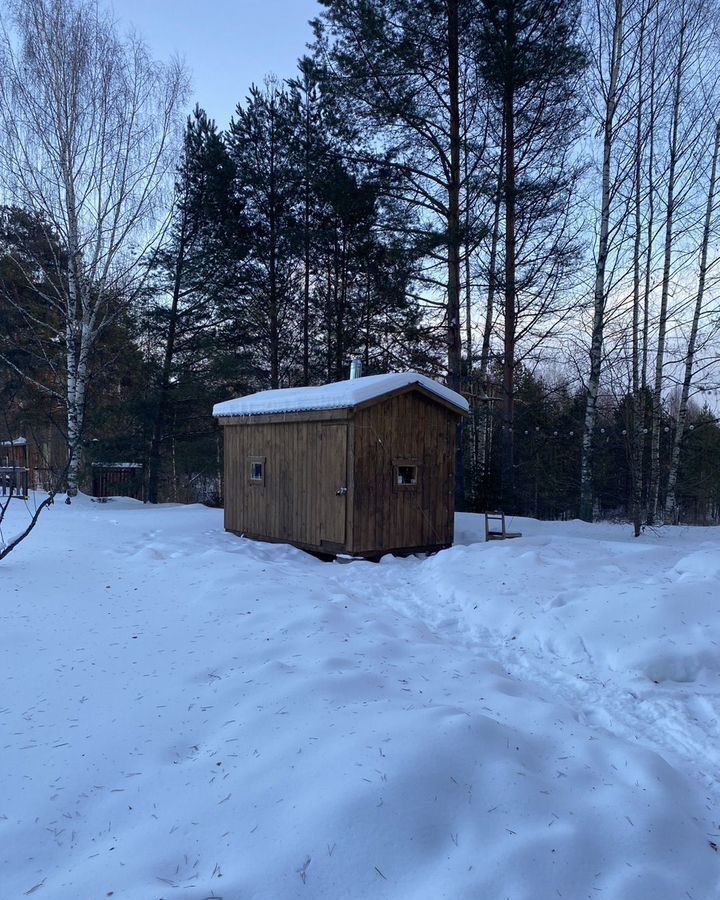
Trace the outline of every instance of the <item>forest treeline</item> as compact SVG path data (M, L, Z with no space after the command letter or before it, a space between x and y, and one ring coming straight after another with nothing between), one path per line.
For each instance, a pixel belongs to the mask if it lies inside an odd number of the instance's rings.
M40 435L48 466L74 495L94 461L143 462L148 499L220 500L222 446L211 411L213 402L261 389L325 383L347 377L350 359L361 358L364 374L412 368L441 379L470 398L472 414L462 429L461 506L553 517L624 517L639 529L665 521L717 522L720 515L720 430L716 416L718 204L716 190L720 129L718 5L711 0L427 0L320 0L312 44L291 78L238 87L239 102L230 122L217 124L198 106L182 124L189 84L181 65L157 63L139 38L122 36L105 11L83 0L28 0L7 5L0 63L0 392L5 418L0 431Z

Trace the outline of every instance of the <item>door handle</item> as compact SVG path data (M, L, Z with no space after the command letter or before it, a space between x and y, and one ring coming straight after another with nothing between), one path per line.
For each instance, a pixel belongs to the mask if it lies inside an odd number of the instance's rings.
M336 492L337 497L338 496L346 496L348 492L348 490L346 486L344 486L339 488Z

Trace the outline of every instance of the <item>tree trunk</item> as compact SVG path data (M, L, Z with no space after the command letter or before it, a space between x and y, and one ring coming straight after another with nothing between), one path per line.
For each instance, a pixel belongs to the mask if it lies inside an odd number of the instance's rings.
M645 466L647 439L645 424L648 394L648 363L650 320L650 298L652 283L652 266L655 231L655 196L654 177L656 85L658 23L657 18L657 5L655 5L655 17L651 52L649 104L648 165L647 177L648 203L645 232L646 236L643 315L640 369L640 395L636 413L636 434L639 465L640 517L644 518L643 505L646 501L645 486ZM634 522L634 534L639 537L640 526Z
M514 73L509 71L506 77L503 105L505 167L504 190L505 218L505 262L504 336L501 453L501 492L503 508L510 509L514 503L514 387L516 308L516 201L515 118L515 96ZM515 47L515 27L512 7L508 9L506 46Z
M447 0L448 50L448 86L450 113L449 127L450 149L450 169L448 181L448 214L447 229L448 289L447 308L448 330L448 385L455 390L459 390L462 370L462 347L460 313L461 275L460 193L461 189L461 133L459 71L459 31L458 10L459 0ZM461 509L464 504L464 476L462 446L462 419L458 423L456 439L455 482L455 496L456 508Z
M79 489L79 478L83 460L82 443L84 432L85 403L88 377L88 358L90 347L90 340L84 326L80 344L80 349L74 379L74 387L68 407L68 442L69 460L67 478L68 489L67 491L68 499L77 496Z
M344 380L347 376L345 354L345 322L347 303L347 282L348 278L347 267L347 237L344 228L341 243L339 270L338 276L339 288L336 292L336 307L335 311L336 329L336 345L335 350L336 366L336 380Z
M67 504L78 494L80 470L82 463L82 443L84 426L85 399L87 376L87 365L92 333L88 320L89 306L84 294L82 254L80 248L80 231L77 213L77 206L72 169L64 155L62 173L65 190L68 230L68 296L65 326L67 377L66 393L68 462L67 471Z
M365 305L364 328L365 332L364 351L364 374L368 374L369 370L370 358L371 322L371 290L372 284L370 267L369 265L366 272L365 301Z
M652 267L655 227L654 155L655 151L656 73L658 58L657 48L658 32L657 5L655 6L656 16L653 29L653 40L651 52L649 106L648 163L647 183L648 187L648 209L646 225L645 274L640 383L644 404L648 385L649 317L650 297L652 282Z
M448 385L454 389L459 387L461 372L461 327L460 323L461 261L460 216L461 160L461 140L459 94L459 63L458 0L448 0L448 85L450 112L449 130L450 144L450 169L448 181L448 210L447 233L448 287L447 308L448 330L447 340L448 350Z
M489 396L491 392L489 374L490 354L497 279L497 252L499 241L500 217L503 198L504 164L504 126L503 128L493 211L493 225L491 235L488 268L485 315L480 356L479 383L482 390ZM480 477L484 479L488 471L490 444L487 439L491 426L491 406L489 400L484 400L476 412L474 428L476 435L475 455L478 461Z
M325 347L325 356L326 378L327 382L332 382L332 377L333 358L332 351L332 306L331 302L333 294L333 270L334 264L328 259L326 267L325 326L326 336Z
M720 122L716 127L711 170L700 255L700 262L697 293L688 345L681 396L677 417L670 470L668 480L665 508L665 519L671 521L677 521L676 495L676 488L682 442L687 419L689 395L691 384L699 323L704 299L707 270L708 266L707 261L716 186L718 155L720 150Z
M90 350L95 337L92 321L88 320L88 304L83 292L83 287L80 275L81 265L71 265L69 273L70 295L73 299L73 319L69 317L66 325L67 357L67 436L68 454L67 477L67 503L78 494L80 474L83 459L82 446L84 431L85 406L87 385L89 375L88 368Z
M277 287L277 272L278 252L277 245L278 209L275 165L276 121L275 99L273 97L270 108L271 119L270 126L269 214L269 280L268 317L270 349L270 389L280 388L279 365L279 301Z
M489 257L485 316L480 359L480 381L484 390L489 393L488 379L494 305L497 277L497 252L499 241L500 217L503 198L504 160L504 126L497 177L497 183L494 202L493 219Z
M303 385L308 385L310 381L309 360L309 329L310 307L310 138L311 132L309 94L306 101L305 130L305 168L303 234L304 279L303 290L303 314L302 321L303 343Z
M678 140L681 92L684 68L685 38L687 23L684 11L680 27L678 55L674 81L666 207L666 217L660 309L658 327L658 342L655 367L652 401L650 468L648 508L648 524L656 523L658 512L660 477L660 443L665 345L667 325L667 311L670 287L671 265L673 245L673 232L675 205L675 175L678 151Z
M614 134L614 121L617 102L618 83L623 52L624 37L623 30L623 0L615 0L615 10L609 81L603 127L603 154L600 227L594 289L594 309L590 353L590 366L581 453L580 496L580 518L586 521L593 521L593 462L592 453L603 353L606 295L605 277L609 250L609 233L611 190L611 162Z
M640 263L642 218L641 213L641 186L643 141L642 137L643 119L643 78L645 12L643 7L639 36L638 85L638 98L636 115L634 172L635 186L634 196L635 216L633 255L633 302L632 325L632 358L631 362L632 378L632 419L630 465L632 498L631 502L634 536L638 537L641 533L642 521L642 474L644 407L643 396L640 389L640 286L641 282Z
M181 239L175 264L173 291L169 316L168 331L163 360L157 405L149 455L148 501L153 504L159 503L159 489L163 436L167 414L170 404L171 373L174 356L177 331L179 302L185 256L185 240Z
M472 222L471 218L472 208L472 202L470 186L469 163L468 128L465 115L464 117L463 126L463 171L465 204L464 217L464 264L465 314L466 370L468 377L473 371L474 366L473 355L472 293L471 265L472 259L472 249L471 238Z

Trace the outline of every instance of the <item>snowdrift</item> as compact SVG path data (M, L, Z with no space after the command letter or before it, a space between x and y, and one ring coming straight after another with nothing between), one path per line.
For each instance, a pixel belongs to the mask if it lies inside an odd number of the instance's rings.
M521 522L522 540L485 545L479 517L458 516L459 545L432 558L327 564L287 547L255 543L223 534L221 512L197 507L146 507L128 500L99 505L84 500L48 511L34 535L0 568L0 660L5 688L0 707L3 772L0 788L0 896L10 898L190 898L454 900L582 900L587 897L624 900L718 897L718 747L720 535L709 529L669 529L634 541L622 526Z

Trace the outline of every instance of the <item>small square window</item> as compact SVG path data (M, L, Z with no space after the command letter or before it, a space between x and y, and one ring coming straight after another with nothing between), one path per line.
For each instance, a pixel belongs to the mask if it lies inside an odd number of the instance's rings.
M401 486L408 486L417 484L417 466L401 465L397 467L397 484Z
M416 459L401 458L393 460L393 491L398 492L416 491L418 489L420 469L419 468L420 461Z
M248 468L249 472L248 476L250 485L263 486L264 484L265 470L265 457L248 457Z

